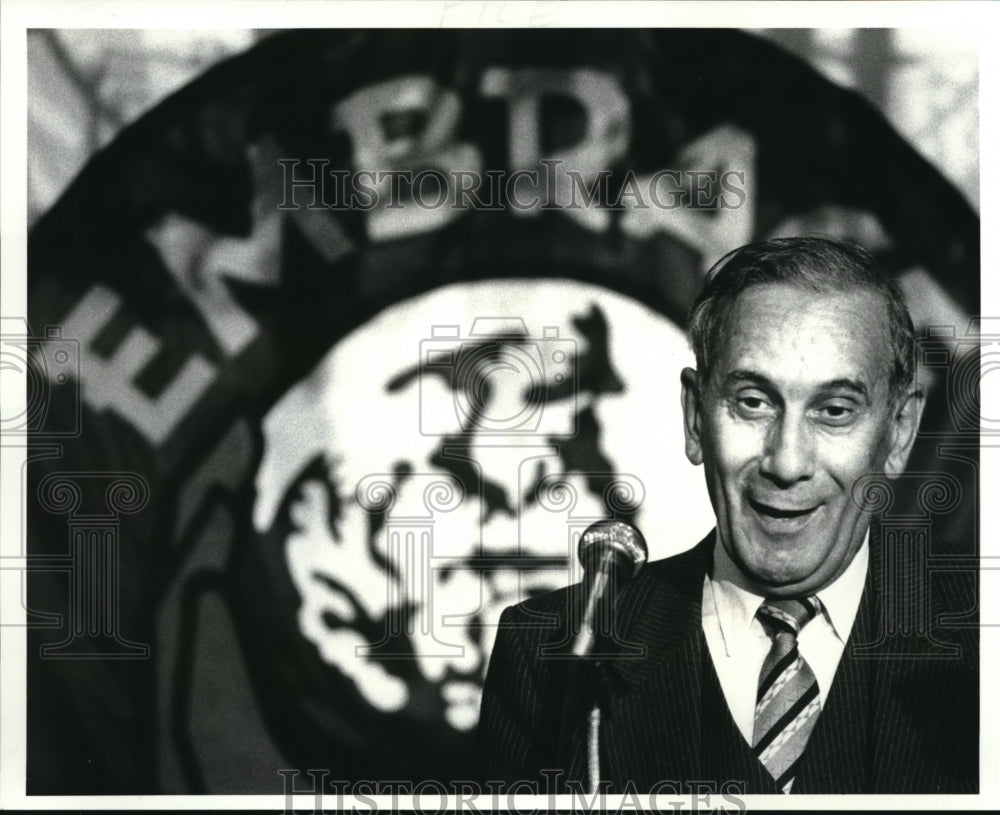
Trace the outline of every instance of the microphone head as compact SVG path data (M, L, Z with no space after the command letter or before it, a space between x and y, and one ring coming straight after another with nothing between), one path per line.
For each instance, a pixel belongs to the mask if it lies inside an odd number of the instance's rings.
M614 553L615 558L631 566L632 570L629 576L634 577L646 563L648 558L648 548L644 538L637 528L626 522L619 520L603 520L590 525L582 535L579 542L578 557L586 570L595 560L596 555L610 551Z

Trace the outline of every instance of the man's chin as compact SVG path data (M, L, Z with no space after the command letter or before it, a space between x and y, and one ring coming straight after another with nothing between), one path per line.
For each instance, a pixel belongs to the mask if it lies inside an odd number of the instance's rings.
M757 587L762 594L778 596L793 595L808 589L811 581L815 575L815 569L807 568L812 564L803 562L802 548L787 540L778 545L769 541L755 542L750 552L756 554L746 558L740 558L737 562L739 567L746 577Z

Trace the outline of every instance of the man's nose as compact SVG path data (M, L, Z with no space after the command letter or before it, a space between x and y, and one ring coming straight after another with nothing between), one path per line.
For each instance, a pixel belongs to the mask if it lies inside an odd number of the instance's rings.
M761 462L761 473L779 484L788 485L812 477L815 469L815 443L812 430L802 418L784 414L771 425L766 438L764 452Z

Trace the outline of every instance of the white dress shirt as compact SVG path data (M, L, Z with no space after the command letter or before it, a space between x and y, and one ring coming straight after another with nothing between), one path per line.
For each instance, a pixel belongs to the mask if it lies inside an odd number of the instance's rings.
M702 601L702 624L711 657L732 717L748 744L752 745L757 684L760 670L773 642L755 615L764 597L749 590L745 579L717 538L713 556L713 573L705 578ZM798 638L799 651L818 680L820 703L824 705L859 606L867 572L869 547L868 535L845 572L833 584L816 593L824 611L803 627Z

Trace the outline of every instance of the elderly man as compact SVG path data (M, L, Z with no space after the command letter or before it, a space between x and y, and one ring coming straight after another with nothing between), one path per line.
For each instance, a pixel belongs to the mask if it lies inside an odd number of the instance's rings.
M974 629L948 626L947 612L964 615L976 608L971 582L953 574L929 583L920 563L885 570L881 533L855 487L868 477L891 479L903 472L919 426L923 400L914 383L914 328L897 289L879 274L867 252L850 245L817 238L777 239L737 249L717 263L691 313L690 336L698 367L680 373L687 458L703 468L718 527L688 552L650 564L617 597L615 638L631 647L601 665L599 766L612 791L706 782L751 793L972 792L978 790L978 712L977 639ZM563 780L585 779L588 761L586 712L571 703L584 672L544 646L566 640L569 611L582 601L580 585L511 607L503 614L483 697L480 734L489 780L535 779L549 770ZM932 631L916 643L888 636L893 610L919 586Z

